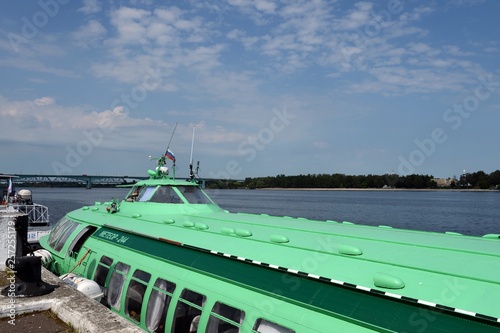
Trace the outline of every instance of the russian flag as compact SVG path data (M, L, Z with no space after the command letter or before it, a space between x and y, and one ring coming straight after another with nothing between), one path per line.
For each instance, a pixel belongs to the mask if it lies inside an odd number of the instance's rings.
M165 155L165 156L171 160L175 161L175 157L173 153L170 149L167 149L167 151Z
M13 179L9 178L9 182L7 191L8 195L12 193L12 180Z

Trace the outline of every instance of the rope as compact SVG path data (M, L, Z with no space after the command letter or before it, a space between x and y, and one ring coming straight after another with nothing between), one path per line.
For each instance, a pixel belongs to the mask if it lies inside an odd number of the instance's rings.
M67 274L69 274L73 272L83 261L89 253L91 251L90 247L81 259L78 262Z

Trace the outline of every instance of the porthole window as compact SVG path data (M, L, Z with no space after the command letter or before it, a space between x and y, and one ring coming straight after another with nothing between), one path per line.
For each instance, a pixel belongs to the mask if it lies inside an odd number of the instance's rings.
M117 263L110 279L107 298L107 301L110 306L118 311L120 310L120 305L121 297L123 290L123 286L127 275L130 269L130 266L120 262Z
M268 321L264 319L260 318L256 322L253 328L253 332L260 333L295 333L295 331L277 324L273 322Z
M210 316L207 328L207 333L236 333L240 332L241 325L245 316L243 311L225 304L218 302L213 306Z
M164 279L158 278L155 283L148 302L146 317L146 325L149 330L156 333L164 332L166 318L169 305L174 291L176 286L175 284Z

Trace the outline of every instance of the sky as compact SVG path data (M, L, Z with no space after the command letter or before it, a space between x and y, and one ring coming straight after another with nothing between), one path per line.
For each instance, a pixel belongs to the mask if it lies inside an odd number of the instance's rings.
M445 0L441 1L383 0L379 1L267 0L154 1L150 0L96 1L40 0L4 2L0 14L0 145L2 153L0 173L80 175L144 176L168 147L176 156L176 176L187 176L189 161L199 162L199 177L238 179L263 176L342 173L350 175L421 174L444 178L458 176L464 171L490 173L500 168L500 0Z

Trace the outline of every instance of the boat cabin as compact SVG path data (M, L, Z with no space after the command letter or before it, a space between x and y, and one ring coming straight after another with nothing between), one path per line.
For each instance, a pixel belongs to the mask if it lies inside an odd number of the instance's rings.
M179 185L174 186L170 184L161 184L139 185L134 186L125 199L126 202L143 202L166 203L180 204L184 203L193 204L214 204L205 193L195 184L187 184Z

